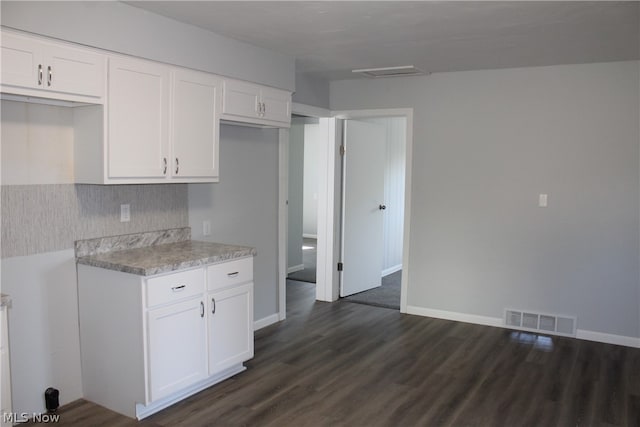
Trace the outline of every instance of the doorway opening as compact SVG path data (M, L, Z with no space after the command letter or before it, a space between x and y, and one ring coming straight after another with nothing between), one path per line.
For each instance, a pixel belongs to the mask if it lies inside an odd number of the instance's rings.
M288 233L287 280L316 284L317 280L318 214L318 200L320 169L318 161L324 141L319 118L293 115L291 125L289 138L288 193Z
M407 138L407 117L385 117L345 119L343 124L342 187L341 266L340 295L345 301L395 309L401 309L401 288L403 269L406 158Z
M409 256L410 238L411 177L413 134L413 109L407 108L368 110L330 111L300 104L292 104L293 113L306 117L318 119L323 142L317 161L320 169L317 210L317 234L316 283L298 282L306 285L309 292L315 291L315 301L333 302L339 300L344 270L339 272L341 264L346 269L353 265L352 261L343 257L342 244L342 204L343 200L342 177L342 157L339 151L343 141L345 120L353 119L400 118L404 119L405 141L404 157L399 161L404 163L404 191L398 190L391 194L404 194L404 202L386 202L397 212L401 209L403 213L398 218L402 217L401 264L387 265L384 276L401 271L395 276L400 282L400 312L407 313L407 290L410 274ZM280 131L280 176L279 199L279 255L278 292L279 320L285 320L287 310L287 290L291 281L287 279L288 267L296 264L288 262L289 247L303 248L304 240L298 244L289 245L289 186L296 185L290 177L290 165L289 153L290 131ZM379 210L379 199L374 206ZM382 280L383 271L379 271L379 276ZM402 269L394 272L392 267Z

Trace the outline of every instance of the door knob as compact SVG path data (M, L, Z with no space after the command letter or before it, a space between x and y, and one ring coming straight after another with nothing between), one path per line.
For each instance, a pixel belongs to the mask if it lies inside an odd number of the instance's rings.
M386 205L382 204L379 205L379 210L384 210L386 209Z

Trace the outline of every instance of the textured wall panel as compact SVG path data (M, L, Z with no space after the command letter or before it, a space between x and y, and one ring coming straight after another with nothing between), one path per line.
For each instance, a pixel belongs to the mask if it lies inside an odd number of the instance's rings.
M51 185L18 185L1 187L2 258L27 255L73 248L75 240L188 226L187 195L187 188L185 184L139 185L100 186L92 185L55 184ZM131 222L120 223L120 204L131 204Z

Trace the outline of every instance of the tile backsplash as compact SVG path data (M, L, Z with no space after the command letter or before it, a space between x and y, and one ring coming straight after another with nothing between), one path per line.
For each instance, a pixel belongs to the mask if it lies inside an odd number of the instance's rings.
M73 248L76 240L181 227L188 226L188 193L187 184L122 185L103 186L97 185L64 184L49 184L45 185L1 185L1 258L29 255ZM130 222L120 222L120 204L130 204L131 218Z

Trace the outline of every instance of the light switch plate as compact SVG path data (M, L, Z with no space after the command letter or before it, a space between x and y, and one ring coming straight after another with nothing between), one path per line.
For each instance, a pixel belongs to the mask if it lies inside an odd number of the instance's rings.
M130 220L130 204L121 204L120 207L120 222L129 222Z
M539 194L539 201L538 206L541 207L547 207L548 205L548 195L546 194Z

